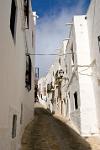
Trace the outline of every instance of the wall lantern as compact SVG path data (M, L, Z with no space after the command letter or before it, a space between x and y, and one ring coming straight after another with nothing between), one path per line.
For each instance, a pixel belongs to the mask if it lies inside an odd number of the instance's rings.
M62 79L64 72L61 68L59 71L59 75Z

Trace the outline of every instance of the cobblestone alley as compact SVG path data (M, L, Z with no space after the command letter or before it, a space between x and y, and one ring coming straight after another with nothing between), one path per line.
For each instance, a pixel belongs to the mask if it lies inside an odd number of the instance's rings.
M35 108L35 117L34 121L31 122L27 127L24 133L22 140L22 149L20 150L91 150L91 149L88 143L75 132L75 131L65 124L58 119L53 117L48 111L43 108L38 107L40 108Z

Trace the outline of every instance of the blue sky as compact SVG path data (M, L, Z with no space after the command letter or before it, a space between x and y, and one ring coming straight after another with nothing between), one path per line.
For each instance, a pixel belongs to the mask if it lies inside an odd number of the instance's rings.
M36 32L36 53L57 53L57 48L58 50L61 46L63 40L68 37L68 34L69 30L67 29L65 24L68 22L71 22L74 15L79 15L86 14L90 1L91 0L33 0L32 5L33 11L36 11L39 18L37 19ZM48 70L55 60L55 57L53 56L36 56L36 66L40 68L40 76L43 76L47 74Z
M83 11L84 14L87 10L88 6L90 2L90 0L33 0L32 5L33 10L35 10L40 17L44 17L42 16L47 15L51 16L53 13L56 13L64 8L64 9L66 8L70 10L72 8L76 6L81 2L84 4L82 4L83 6L82 10L83 8L82 12Z

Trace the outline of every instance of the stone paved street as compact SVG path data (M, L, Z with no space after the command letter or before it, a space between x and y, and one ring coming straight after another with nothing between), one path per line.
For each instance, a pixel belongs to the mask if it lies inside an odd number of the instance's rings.
M27 127L24 133L22 140L22 149L20 150L91 150L90 145L81 137L72 129L63 122L58 119L53 117L47 110L41 107L37 108L35 108L35 117L34 121L31 122Z

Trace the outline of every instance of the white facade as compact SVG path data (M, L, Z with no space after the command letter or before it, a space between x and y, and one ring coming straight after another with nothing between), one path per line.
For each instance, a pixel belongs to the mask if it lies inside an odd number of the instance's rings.
M69 76L68 74L69 82L67 88L67 95L69 96L70 102L70 118L80 131L81 135L85 135L96 134L98 133L97 123L96 112L95 98L94 94L92 81L91 74L91 68L92 66L90 56L90 51L88 35L87 24L86 16L75 16L74 18L70 36L70 39L67 46L66 56L70 58L66 58L67 59L67 63L69 67ZM68 51L72 55L67 56ZM69 63L68 64L68 59L69 59ZM93 116L93 118L90 117Z
M47 93L47 104L49 109L53 112L61 115L68 119L70 119L77 128L79 131L81 135L86 136L92 135L100 133L100 100L99 102L100 94L100 28L99 30L100 24L99 14L100 10L100 1L98 0L91 0L91 3L86 17L85 15L82 16L74 16L72 24L67 24L72 26L71 27L70 34L68 40L63 42L63 46L61 48L55 61L48 72L47 76L46 77L46 84L48 84L52 85L48 92ZM63 77L59 74L62 69L63 75Z
M66 99L65 101L66 97L65 93L66 81L66 74L65 59L65 55L67 40L64 40L62 44L62 46L59 50L58 55L55 60L55 61L50 68L47 75L46 76L47 85L49 85L49 90L47 90L47 96L48 104L48 108L52 111L50 112L55 113L61 115L66 116ZM58 79L60 76L59 71L61 71L62 69L63 74L63 78L62 78L60 83L58 80Z
M38 82L38 98L40 103L46 107L47 107L47 103L46 90L46 86L47 88L46 83L46 79L47 78L43 77L39 79Z
M52 97L52 93L48 91L48 86L52 81L52 75L53 71L52 73L53 69L52 71L53 66L54 65L52 65L48 72L48 74L46 76L46 83L47 91L46 89L47 101L47 106L49 110L50 108L51 113L53 111L53 107L51 101Z
M72 121L79 131L81 135L86 136L94 134L98 134L97 118L96 113L96 108L94 91L93 87L92 76L91 77L92 72L93 62L91 61L90 52L88 33L87 22L86 16L75 16L73 19L73 24L71 25L71 29L70 33L69 40L64 41L63 46L60 50L55 62L51 67L46 77L48 82L47 83L53 82L52 83L53 87L52 87L50 92L48 93L47 94L47 99L49 103L49 106L52 112L59 114ZM63 74L62 76L59 74L62 69ZM52 98L53 99L53 103L51 103Z
M60 108L60 113L63 117L67 117L66 116L68 112L68 109L67 104L68 106L67 102L66 95L65 89L66 91L66 85L67 79L66 81L67 77L66 79L67 70L65 69L67 69L66 62L66 48L68 41L69 40L64 40L62 44L62 46L60 50L59 55L60 65L59 63L60 69L62 69L64 73L62 78L61 85L61 93Z
M0 77L0 149L3 150L18 150L20 146L21 138L23 132L26 125L33 119L33 115L34 111L33 109L34 89L34 57L31 57L32 67L31 87L30 91L27 90L25 82L26 68L26 53L34 53L34 41L35 31L34 33L35 28L34 23L30 0L29 1L29 28L27 28L28 25L26 21L25 22L24 4L22 0L1 0L0 5L0 18L1 22L0 23L0 52L1 50L0 59L0 66L1 70Z
M47 90L47 95L46 93L47 97L47 104L48 110L49 108L52 113L55 111L55 107L54 98L56 99L56 93L55 95L54 90L55 92L54 87L55 89L54 85L54 81L55 81L54 77L56 70L58 67L55 65L57 65L56 62L56 60L54 64L53 63L49 70L46 76L46 80Z
M98 0L92 0L88 11L87 14L87 20L88 30L89 38L90 50L91 62L93 62L92 72L92 76L94 89L95 95L96 104L97 116L98 122L99 134L100 132L100 38L99 40L100 32L100 18L99 14L100 10L100 1Z

